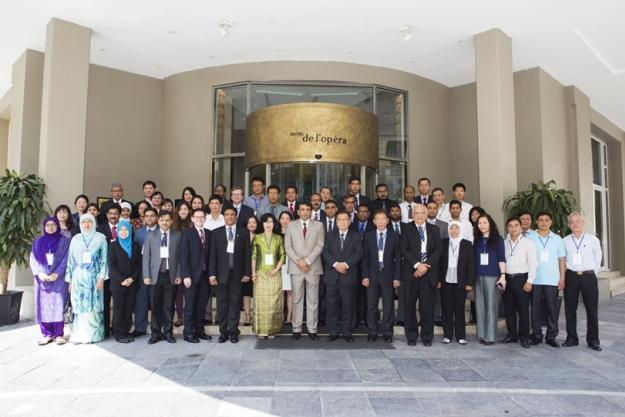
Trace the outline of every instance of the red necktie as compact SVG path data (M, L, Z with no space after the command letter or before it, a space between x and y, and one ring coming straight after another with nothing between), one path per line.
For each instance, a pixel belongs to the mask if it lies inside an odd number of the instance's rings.
M113 226L111 230L111 232L112 240L116 240L117 236L117 227L115 226Z
M305 239L306 237L307 231L307 227L306 223L303 223L303 235Z
M205 236L204 231L205 230L201 229L199 231L200 238L202 245L203 249L205 245Z
M294 205L293 203L289 203L290 210L291 214L294 214Z

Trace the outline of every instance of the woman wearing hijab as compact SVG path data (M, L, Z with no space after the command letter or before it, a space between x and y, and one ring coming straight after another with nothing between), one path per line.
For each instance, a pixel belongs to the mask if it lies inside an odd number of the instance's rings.
M53 341L59 345L65 344L64 333L64 311L67 300L68 287L65 281L65 277L70 240L62 234L60 223L54 215L43 220L43 235L34 241L30 258L30 265L34 278L35 318L40 327L43 338L38 342L42 347Z
M463 232L461 223L454 220L448 226L448 233L449 237L443 240L443 249L440 264L441 269L439 286L441 290L442 312L444 336L441 343L449 344L455 336L457 342L462 345L466 345L465 316L465 305L466 293L473 288L475 281L475 264L473 247L470 241L462 238Z
M113 301L113 334L117 342L127 343L135 340L129 335L132 322L132 313L134 309L137 289L141 273L141 248L138 243L133 241L132 234L132 225L127 219L121 219L117 226L118 233L117 239L110 244L108 256L109 277L111 281L111 290Z
M108 277L107 254L107 240L104 235L96 231L97 222L94 216L88 213L81 216L80 221L80 233L73 237L70 244L65 281L69 283L71 301L74 317L71 336L72 343L94 343L103 340L105 335L104 322L104 296L103 292L104 282Z

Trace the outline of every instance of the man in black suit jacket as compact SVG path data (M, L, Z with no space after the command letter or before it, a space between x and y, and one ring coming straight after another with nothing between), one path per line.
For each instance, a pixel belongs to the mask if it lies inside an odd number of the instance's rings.
M355 313L353 317L353 329L359 324L366 325L367 315L367 291L361 284L363 276L360 270L360 265L358 265L358 272L359 284L356 290L354 303L355 309ZM362 203L357 209L356 218L350 226L350 231L357 232L362 241L366 233L376 229L370 217L370 211L368 205Z
M250 258L251 254L249 234L245 227L236 225L236 211L233 207L225 208L224 215L225 225L212 231L210 248L209 271L209 280L211 287L216 288L217 298L217 317L219 322L220 332L219 343L224 343L229 337L232 343L238 343L240 313L242 301L242 282L248 282L251 274Z
M389 192L387 184L381 183L376 185L376 192L377 198L373 200L369 203L369 206L371 213L375 213L377 211L381 209L388 213L391 207L399 205L397 201L392 199L388 199Z
M433 201L433 199L430 191L431 183L428 177L423 177L419 179L418 183L419 195L415 196L414 201L419 204L426 206L429 202Z
M127 202L134 206L131 202L123 198L123 188L121 184L117 183L113 183L111 186L111 198L107 200L101 205L100 209L100 213L97 220L99 225L104 225L107 221L107 215L108 209L112 206L117 205L121 205L122 202Z
M383 313L382 332L385 342L392 342L394 318L394 289L400 287L401 269L401 258L400 235L387 227L389 220L385 210L381 209L374 213L374 222L377 229L366 233L363 243L364 254L361 263L361 272L363 276L362 285L366 288L367 296L367 314L368 342L374 342L378 334L378 307L380 296L382 297Z
M440 271L438 265L442 249L442 244L440 238L440 233L437 226L427 223L427 216L426 207L419 204L413 210L414 222L405 224L401 237L401 250L404 264L402 285L406 286L404 295L405 299L404 323L406 338L409 345L414 346L419 335L419 331L416 318L416 304L418 298L421 324L421 336L423 345L427 347L431 346L433 335L433 316L434 290L437 285Z
M320 193L313 193L310 198L311 209L312 209L311 215L311 219L319 221L324 222L326 217L326 214L322 208L322 201Z
M180 249L180 268L185 288L184 297L184 328L183 332L184 340L190 343L199 343L198 339L211 340L210 336L205 333L203 321L210 292L208 280L209 274L208 270L210 249L211 231L203 227L206 215L203 209L195 209L190 216L194 226L183 231Z
M349 183L349 193L355 197L356 201L356 208L363 204L368 204L371 200L366 196L361 194L361 182L359 177L351 177Z
M236 186L231 188L231 197L232 207L235 208L237 215L237 225L246 228L247 226L247 222L249 218L254 216L254 210L247 206L243 204L244 195L241 187Z
M345 212L340 212L337 216L337 229L326 236L322 254L324 266L324 279L327 291L327 319L330 341L337 340L339 332L339 312L341 310L342 334L347 342L353 342L352 331L353 304L358 277L357 268L363 252L361 240L358 234L349 230L349 215Z
M286 189L285 194L285 199L283 205L286 206L289 211L293 217L294 220L299 218L298 212L299 208L299 201L297 201L298 193L297 187L293 185L289 185Z
M115 203L114 205L110 205L105 214L107 222L98 226L96 230L106 236L109 248L111 243L117 239L117 225L119 221L121 212L121 207ZM106 337L110 336L111 318L111 295L112 297L110 286L111 280L109 279L104 281L104 314L105 336Z

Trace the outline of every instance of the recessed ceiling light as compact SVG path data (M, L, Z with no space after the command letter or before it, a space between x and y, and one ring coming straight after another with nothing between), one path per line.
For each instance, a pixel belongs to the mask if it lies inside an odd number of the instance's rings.
M352 53L352 51L346 51L346 54L351 55Z
M275 52L280 53L284 52L284 50L282 49L276 49Z
M211 55L207 57L210 59L214 59L214 57L215 56Z
M102 52L106 52L106 49L102 48L100 48L99 51Z
M177 33L175 30L171 29L167 32L169 33L167 34L174 35Z
M459 39L458 41L457 39L457 44L463 44L464 42L464 40L463 39Z
M412 27L409 25L405 25L397 28L396 30L402 35L402 39L407 42L407 41L411 40L414 35Z
M220 32L223 37L228 36L233 25L232 21L228 19L222 19L219 25L218 25Z

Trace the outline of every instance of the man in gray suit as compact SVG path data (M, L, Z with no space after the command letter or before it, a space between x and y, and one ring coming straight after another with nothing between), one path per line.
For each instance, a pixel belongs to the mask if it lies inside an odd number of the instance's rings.
M437 218L438 210L438 205L434 201L430 201L427 205L427 222L434 225L438 227L440 234L441 241L448 238L448 223L444 221Z
M304 292L306 296L306 313L308 334L310 339L317 340L319 289L320 276L323 272L321 257L325 238L325 232L322 222L311 219L312 207L308 202L301 202L298 211L299 219L290 223L287 227L285 238L285 248L289 261L287 273L291 274L293 299L293 339L298 340L301 336L303 318Z
M152 310L151 323L151 337L147 343L152 344L156 343L164 338L168 343L175 343L176 341L173 335L172 318L172 310L171 306L173 286L181 283L180 266L178 262L178 250L180 242L180 233L170 229L173 221L172 212L161 210L158 217L159 228L147 234L143 249L143 277L145 285L150 288Z

